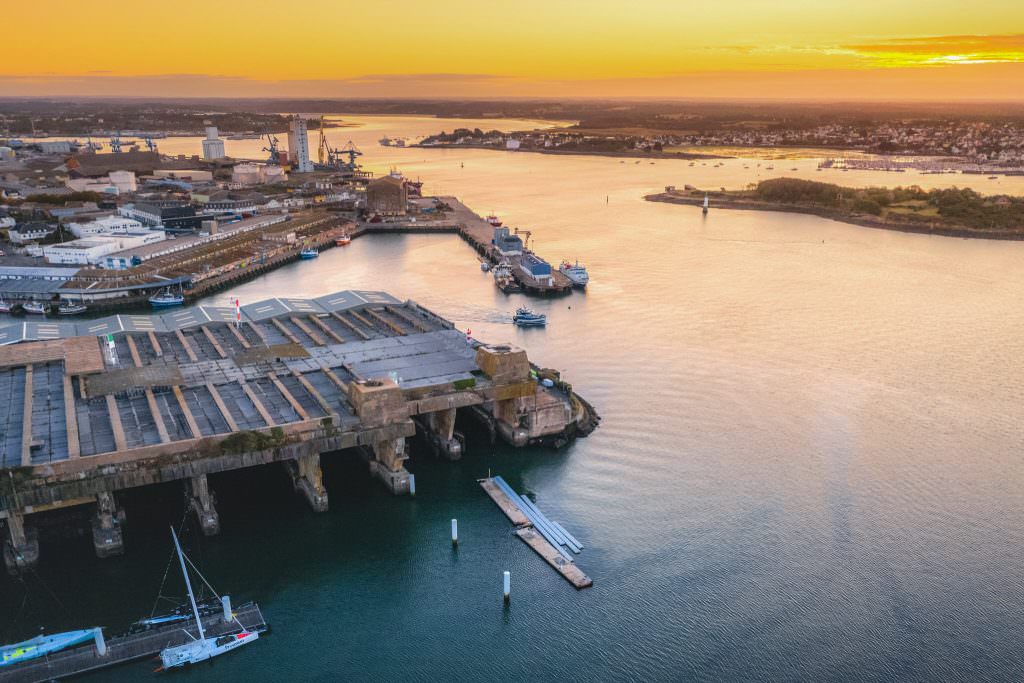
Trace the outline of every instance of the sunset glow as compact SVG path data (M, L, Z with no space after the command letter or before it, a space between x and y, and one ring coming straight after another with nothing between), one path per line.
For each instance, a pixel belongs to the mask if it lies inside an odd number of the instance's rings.
M668 0L616 3L524 1L511 6L454 0L442 2L349 3L314 0L300 4L292 17L283 3L183 0L173 5L105 0L87 4L52 0L6 6L2 14L9 25L29 26L47 16L39 31L8 32L0 72L0 95L93 95L398 97L543 96L718 97L972 99L1022 99L1024 79L1024 12L1010 0L974 4L912 0L902 2L814 3L798 0L679 3Z

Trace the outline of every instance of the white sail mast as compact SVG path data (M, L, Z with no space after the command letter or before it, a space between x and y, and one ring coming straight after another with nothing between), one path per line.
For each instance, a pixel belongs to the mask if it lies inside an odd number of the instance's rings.
M201 640L205 639L205 633L201 621L190 580L181 548L176 534L172 526L171 529L172 536L179 559L189 596L192 608L195 616L198 629Z

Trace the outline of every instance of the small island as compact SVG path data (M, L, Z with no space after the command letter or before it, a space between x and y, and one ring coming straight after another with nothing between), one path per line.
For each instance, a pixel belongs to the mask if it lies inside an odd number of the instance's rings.
M1024 239L1024 198L1005 195L986 196L968 188L957 188L925 190L917 186L889 188L881 187L854 188L794 178L767 179L740 191L707 191L688 186L681 190L669 185L664 192L645 196L645 200L701 206L707 197L712 210L721 208L804 213L868 227L945 236L1017 240Z

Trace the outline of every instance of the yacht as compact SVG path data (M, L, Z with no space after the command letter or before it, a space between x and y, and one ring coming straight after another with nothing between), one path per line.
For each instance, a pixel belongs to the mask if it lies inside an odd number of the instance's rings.
M585 288L589 281L589 275L585 266L579 264L578 259L574 264L565 259L559 266L559 271L565 275L575 286Z
M259 631L246 629L239 623L239 631L216 637L207 637L204 630L201 615L196 602L184 557L178 538L172 526L171 533L188 593L199 637L182 645L164 648L160 653L161 662L164 670L175 668L208 660L255 641L259 638Z

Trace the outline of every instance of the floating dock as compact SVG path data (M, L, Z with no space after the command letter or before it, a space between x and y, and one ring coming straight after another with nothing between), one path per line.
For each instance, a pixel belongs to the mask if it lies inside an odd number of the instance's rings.
M564 532L560 525L551 522L533 510L529 510L526 501L515 494L500 476L477 480L488 495L516 527L515 534L530 547L577 589L582 589L592 586L593 582L575 563L569 554L560 548L557 540L550 536L554 527L564 535L560 537L568 547L576 546L575 552L579 552L582 547L575 539ZM541 527L537 527L533 520L537 520Z
M117 636L106 640L106 654L100 655L93 643L61 651L48 656L0 668L0 683L40 683L78 675L156 655L166 647L181 645L199 637L193 620L185 623L169 624L144 631ZM268 626L258 605L253 602L239 606L234 612L235 621L226 621L220 612L203 618L204 629L208 638L238 632L242 628L249 631L267 631Z

